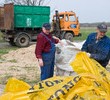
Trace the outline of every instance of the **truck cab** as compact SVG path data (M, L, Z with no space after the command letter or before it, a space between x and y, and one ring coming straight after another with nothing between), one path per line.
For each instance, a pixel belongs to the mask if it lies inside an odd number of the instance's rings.
M53 17L53 31L57 37L61 38L59 39L64 39L62 38L67 39L69 39L67 40L73 41L73 37L76 36L80 36L81 35L80 32L80 25L78 20L78 16L77 18L76 15L73 11L67 12L68 11L59 13L58 12L57 10L56 13Z

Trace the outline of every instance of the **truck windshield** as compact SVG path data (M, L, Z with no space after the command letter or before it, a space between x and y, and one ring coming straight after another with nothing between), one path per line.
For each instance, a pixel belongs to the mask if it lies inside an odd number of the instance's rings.
M69 18L70 21L75 22L76 21L76 17L74 15L70 15Z
M64 15L60 15L59 18L60 19L64 19ZM54 16L54 20L56 20L56 16Z
M60 15L59 18L62 19L64 18L64 15Z

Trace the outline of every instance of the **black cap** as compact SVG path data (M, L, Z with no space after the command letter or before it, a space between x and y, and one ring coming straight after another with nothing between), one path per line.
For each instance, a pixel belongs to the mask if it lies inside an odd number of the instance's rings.
M100 32L105 32L103 33L107 32L107 25L103 23L101 25L100 23L97 27Z
M51 27L50 23L44 23L43 26L46 30L50 30L51 28Z

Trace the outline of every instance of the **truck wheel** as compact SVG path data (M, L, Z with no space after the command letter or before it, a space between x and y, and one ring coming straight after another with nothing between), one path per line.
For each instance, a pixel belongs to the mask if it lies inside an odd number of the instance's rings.
M30 39L28 35L24 34L20 34L17 38L16 41L16 45L19 47L25 47L29 46Z
M71 41L72 43L73 41L73 37L72 33L66 33L64 37L66 39Z
M16 45L13 38L10 38L9 40L9 44L12 46L16 46Z

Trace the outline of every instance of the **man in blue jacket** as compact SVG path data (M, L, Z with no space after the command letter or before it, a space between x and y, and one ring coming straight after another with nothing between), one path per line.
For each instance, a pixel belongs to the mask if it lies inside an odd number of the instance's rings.
M107 65L109 61L110 57L110 38L106 36L107 29L107 25L106 25L103 23L97 26L97 31L93 33L90 34L87 38L87 39L83 45L81 50L86 52L91 55L89 55L89 56L99 62L102 66L106 68Z

